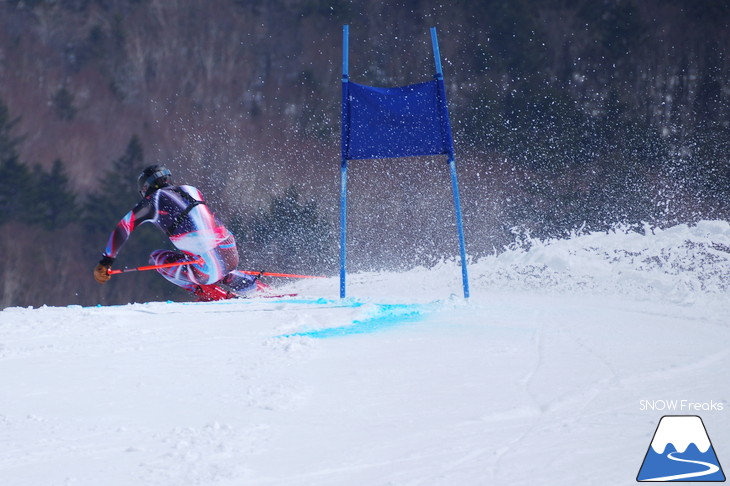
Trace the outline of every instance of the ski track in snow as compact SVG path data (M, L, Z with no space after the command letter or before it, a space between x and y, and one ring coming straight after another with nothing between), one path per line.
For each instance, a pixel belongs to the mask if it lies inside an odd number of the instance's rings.
M460 270L453 262L402 273L364 273L350 276L348 300L334 299L339 284L335 278L286 285L282 292L298 292L303 298L195 303L154 303L107 307L11 308L0 311L0 483L16 486L57 485L409 485L631 484L635 477L662 412L640 411L639 400L681 399L725 403L724 412L701 412L721 461L730 451L729 387L724 374L730 363L729 255L716 248L730 248L730 226L723 222L704 222L694 227L684 226L640 234L627 231L574 236L566 240L535 242L471 264L472 298L460 299Z

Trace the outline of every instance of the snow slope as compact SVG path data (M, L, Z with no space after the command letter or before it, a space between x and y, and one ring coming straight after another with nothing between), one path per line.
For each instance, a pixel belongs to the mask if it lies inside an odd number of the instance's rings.
M701 415L721 464L730 464L730 387L726 373L730 365L730 224L710 221L660 230L619 228L609 233L573 235L563 240L537 241L524 237L513 248L471 264L472 299L461 300L459 267L450 262L401 274L380 273L352 275L348 282L349 299L339 302L337 278L297 282L284 287L300 293L301 299L244 300L213 303L151 303L112 307L8 308L0 312L0 484L18 486L59 485L482 485L633 484L660 417L667 414ZM641 404L678 400L699 405L700 410L651 410Z

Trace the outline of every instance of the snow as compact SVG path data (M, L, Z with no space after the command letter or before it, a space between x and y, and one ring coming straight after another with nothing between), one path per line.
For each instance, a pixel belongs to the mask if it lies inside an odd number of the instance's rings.
M660 418L665 415L701 415L721 464L730 462L729 386L725 373L730 366L729 335L730 224L719 220L662 229L618 227L609 233L574 234L559 240L539 241L524 237L511 248L470 264L471 299L461 299L460 268L452 261L403 273L362 273L348 278L348 299L338 300L339 279L304 280L285 285L281 291L300 293L298 298L240 300L210 303L144 303L107 307L6 308L0 314L0 483L11 485L442 485L633 484ZM656 400L720 404L719 410L648 410L640 404Z

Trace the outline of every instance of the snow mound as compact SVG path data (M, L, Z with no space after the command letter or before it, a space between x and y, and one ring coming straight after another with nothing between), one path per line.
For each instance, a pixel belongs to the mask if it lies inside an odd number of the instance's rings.
M526 234L517 235L517 241L502 251L468 264L472 298L503 291L534 291L543 293L604 294L629 296L639 299L659 299L677 302L687 301L704 294L725 294L730 285L730 223L723 221L702 221L694 225L680 225L664 229L645 226L638 230L625 225L618 225L608 232L573 233L566 238L543 240L533 238ZM407 273L375 272L348 275L348 295L411 302L424 302L462 295L459 264L452 260L442 262L432 268L416 268ZM315 282L298 282L291 287L301 292L332 296L336 291L334 279Z

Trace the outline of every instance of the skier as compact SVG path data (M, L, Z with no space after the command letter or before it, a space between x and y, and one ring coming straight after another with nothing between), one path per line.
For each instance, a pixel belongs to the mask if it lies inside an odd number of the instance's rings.
M210 210L198 189L188 185L172 185L171 172L163 165L153 165L146 168L139 174L137 182L141 199L133 209L123 217L112 232L100 261L93 271L97 283L104 284L111 278L109 272L122 246L137 227L146 222L152 223L166 233L177 250L156 250L151 253L149 261L153 265L200 260L204 262L157 269L160 274L169 281L189 291L203 301L242 296L252 292L257 288L258 277L248 275L236 270L239 258L234 237ZM222 283L229 291L217 286Z

